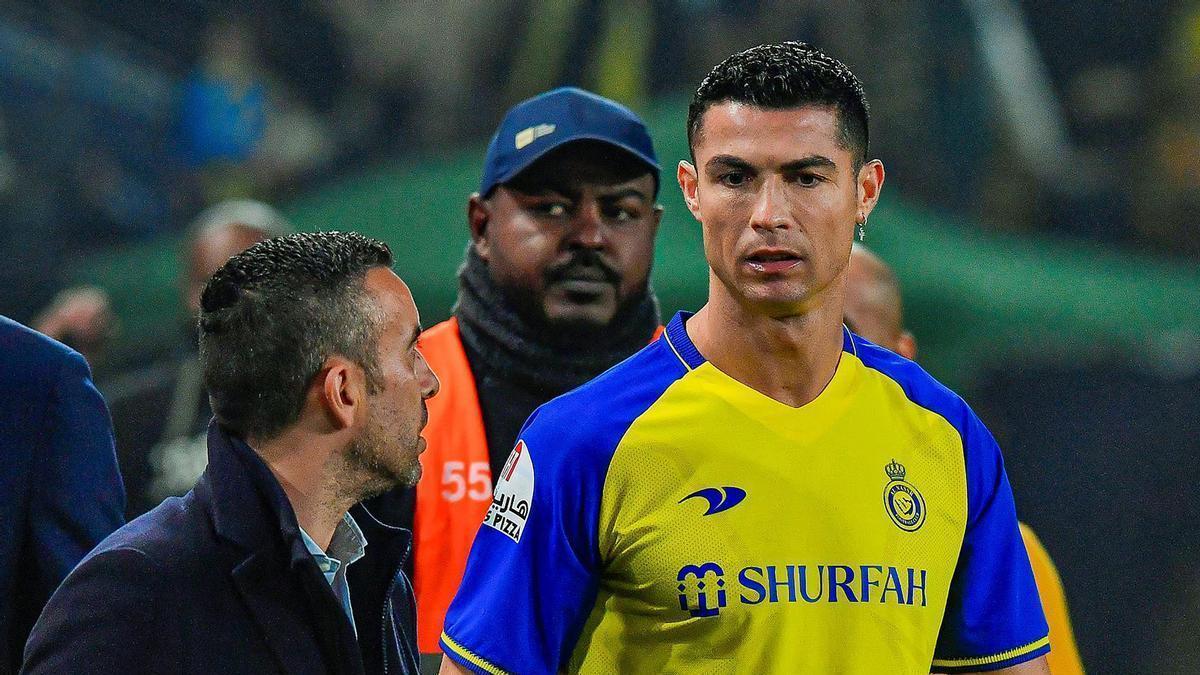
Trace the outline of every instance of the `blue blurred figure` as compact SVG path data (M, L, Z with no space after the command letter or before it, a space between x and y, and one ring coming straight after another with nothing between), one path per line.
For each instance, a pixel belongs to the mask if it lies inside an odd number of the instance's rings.
M81 355L64 345L0 315L0 433L0 559L0 674L15 672L21 661L25 641L45 602L81 558L124 522L125 493L117 465L108 408L92 382L89 367Z

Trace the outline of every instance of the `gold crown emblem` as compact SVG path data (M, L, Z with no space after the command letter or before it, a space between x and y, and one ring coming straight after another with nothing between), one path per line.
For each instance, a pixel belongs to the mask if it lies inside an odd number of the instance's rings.
M893 459L890 463L885 466L885 473L893 480L902 482L906 474L906 470L904 466Z

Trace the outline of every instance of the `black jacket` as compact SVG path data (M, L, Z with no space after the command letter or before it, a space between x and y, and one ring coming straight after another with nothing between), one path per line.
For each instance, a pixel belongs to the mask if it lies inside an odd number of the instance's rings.
M369 541L365 556L349 568L348 576L358 638L331 589L301 539L293 509L271 471L247 445L228 436L214 423L209 430L209 466L192 491L181 498L172 498L110 536L73 571L51 599L35 627L26 648L24 672L35 673L385 673L392 675L416 673L415 608L411 586L399 568L412 543L408 531L382 525L360 506L351 511Z

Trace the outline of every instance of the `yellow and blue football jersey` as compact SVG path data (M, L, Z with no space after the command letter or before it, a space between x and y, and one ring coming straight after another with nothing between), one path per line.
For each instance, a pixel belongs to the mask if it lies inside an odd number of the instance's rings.
M925 673L998 669L1034 658L1049 651L1048 632L1018 527L1012 496L996 442L967 405L914 364L846 332L843 352L831 382L814 401L796 409L731 379L705 360L688 338L682 313L672 320L661 339L585 386L544 405L530 418L497 481L495 497L469 557L464 580L447 616L441 646L458 664L480 673L628 672Z

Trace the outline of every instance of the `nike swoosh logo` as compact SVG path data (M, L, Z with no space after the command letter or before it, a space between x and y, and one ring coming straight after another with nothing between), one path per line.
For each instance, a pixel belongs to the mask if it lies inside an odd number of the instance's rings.
M730 509L739 504L747 497L746 491L740 488L731 486L720 488L710 487L701 489L681 499L679 503L697 497L705 499L709 505L707 511L702 515L706 516L715 514Z

